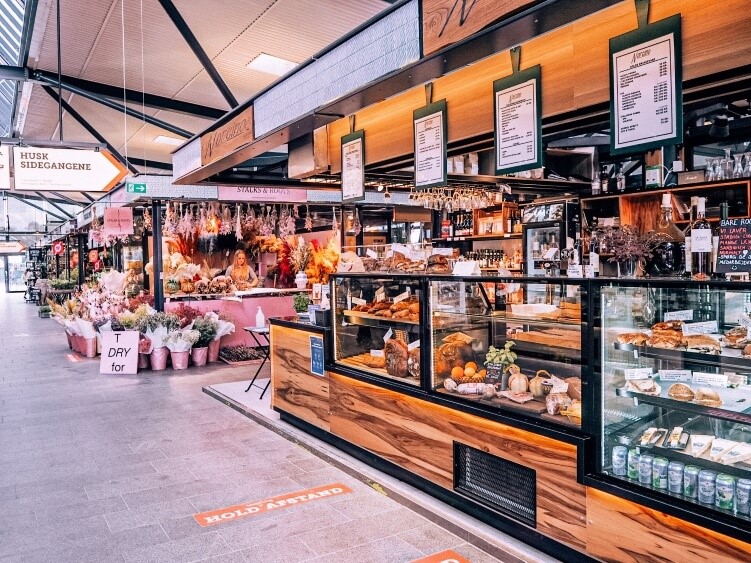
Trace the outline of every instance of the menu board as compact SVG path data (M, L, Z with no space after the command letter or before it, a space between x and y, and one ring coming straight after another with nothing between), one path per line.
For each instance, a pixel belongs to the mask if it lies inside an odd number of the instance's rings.
M447 181L447 124L446 101L442 100L414 111L413 116L415 168L415 187L422 188L446 185Z
M679 14L620 36L610 39L610 106L611 154L633 153L668 144L679 144L683 142L682 121L682 98L681 19Z
M511 76L494 81L495 149L497 174L504 174L541 167L541 74L541 68L539 65L530 69L515 73Z
M751 219L729 219L721 221L720 228L716 272L751 272Z
M360 130L344 136L341 140L341 150L342 198L343 203L365 200L365 196L364 131Z

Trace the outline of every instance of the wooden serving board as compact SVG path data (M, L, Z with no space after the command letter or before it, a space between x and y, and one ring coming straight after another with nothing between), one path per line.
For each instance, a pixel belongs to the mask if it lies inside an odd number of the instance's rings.
M396 318L380 316L359 311L346 310L342 311L345 317L349 317L357 319L363 319L380 322L387 323L407 324L414 325L419 325L419 322Z
M579 332L571 331L560 331L557 333L552 333L549 331L529 331L525 332L517 332L511 338L514 340L534 343L554 347L581 350L581 336Z

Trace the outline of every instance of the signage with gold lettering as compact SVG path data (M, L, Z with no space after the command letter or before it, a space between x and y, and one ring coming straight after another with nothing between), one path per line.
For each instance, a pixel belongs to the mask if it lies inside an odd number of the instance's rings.
M227 123L218 128L207 133L201 137L201 165L204 166L230 154L237 149L253 141L253 109L251 105Z

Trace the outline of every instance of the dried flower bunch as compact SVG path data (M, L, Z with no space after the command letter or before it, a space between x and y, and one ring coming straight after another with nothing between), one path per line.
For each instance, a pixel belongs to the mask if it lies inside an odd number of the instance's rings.
M634 227L630 225L616 227L604 227L599 230L599 239L604 249L603 253L609 253L613 255L607 261L612 262L625 262L630 260L643 261L650 258L659 244L669 239L666 235L652 231L642 234Z

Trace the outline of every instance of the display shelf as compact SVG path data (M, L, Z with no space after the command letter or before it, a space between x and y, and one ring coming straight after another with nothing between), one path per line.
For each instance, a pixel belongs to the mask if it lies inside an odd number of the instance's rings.
M528 325L540 325L580 327L583 323L580 319L566 319L537 316L528 316L516 315L501 311L489 311L486 313L456 313L445 311L434 312L434 318L447 317L455 316L465 318L479 318L485 321L496 321Z
M709 354L673 349L667 349L627 344L614 343L614 349L622 351L634 352L647 358L670 361L685 364L699 364L723 369L730 368L743 370L751 372L751 358L742 357L741 350L733 348L722 348L722 354Z
M497 234L473 235L462 235L439 239L439 240L449 242L475 241L492 240L515 239L522 239L522 233L508 233L510 234L501 233Z
M410 327L419 326L419 322L402 319L396 319L363 312L348 310L344 310L342 313L346 321L351 324L362 326L376 327L381 326L392 326L409 325Z
M419 380L410 376L400 377L389 374L385 368L369 367L362 363L350 358L341 358L337 360L340 365L375 375L384 378L415 386L419 386Z

